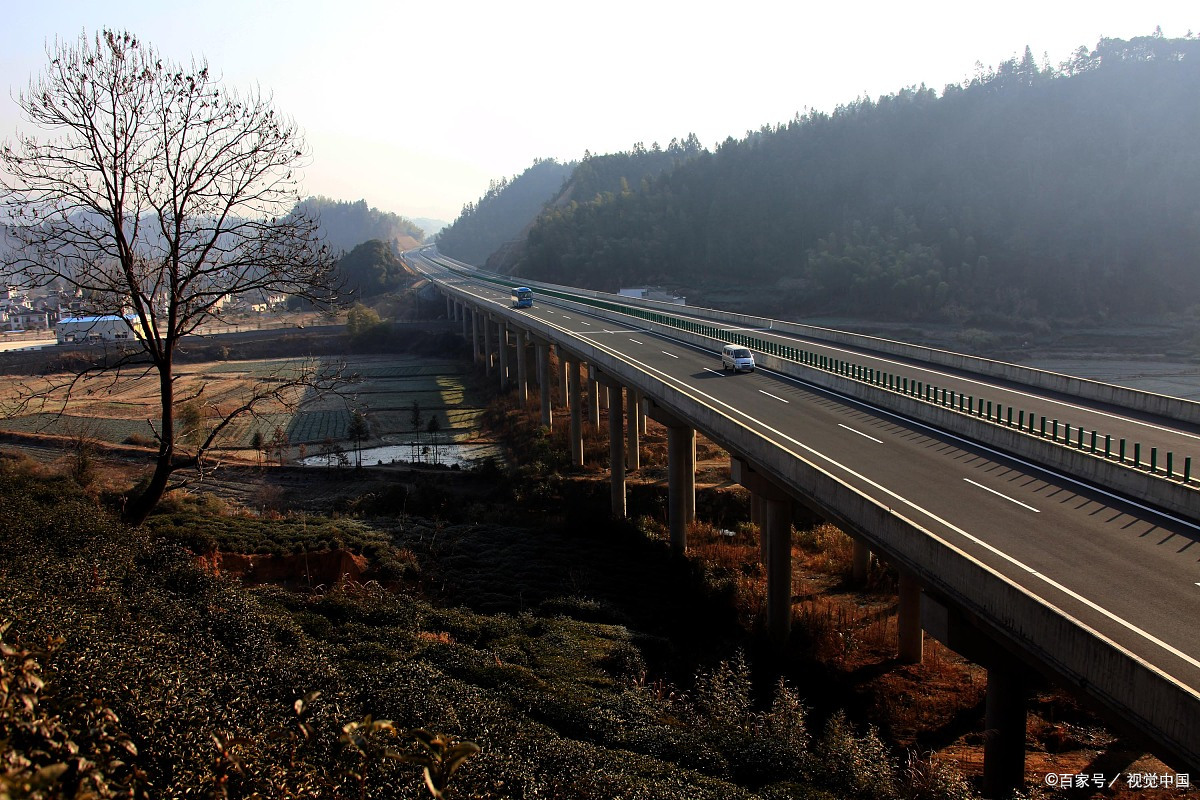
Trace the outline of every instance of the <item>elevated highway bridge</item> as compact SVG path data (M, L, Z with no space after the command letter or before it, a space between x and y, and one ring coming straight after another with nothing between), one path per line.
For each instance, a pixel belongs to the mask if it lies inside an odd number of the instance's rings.
M625 471L637 468L638 421L647 413L668 429L669 521L673 546L683 551L694 510L694 435L698 430L730 452L732 477L750 490L768 576L768 619L774 637L785 638L791 617L791 504L812 508L854 536L856 571L864 571L871 552L895 566L900 576L899 655L920 662L927 633L988 668L984 790L996 796L1024 781L1025 699L1037 672L1087 698L1174 768L1200 774L1200 589L1200 481L1192 472L1200 412L1195 403L956 354L793 324L534 283L535 307L515 310L509 300L512 281L422 250L406 254L411 264L436 283L479 361L506 387L539 392L544 425L564 424L551 407L551 384L563 389L573 458L581 464L584 416L599 425L599 396L607 395L613 514L625 515ZM753 349L759 368L745 375L724 373L717 354L730 341ZM552 375L550 349L558 351L561 370Z

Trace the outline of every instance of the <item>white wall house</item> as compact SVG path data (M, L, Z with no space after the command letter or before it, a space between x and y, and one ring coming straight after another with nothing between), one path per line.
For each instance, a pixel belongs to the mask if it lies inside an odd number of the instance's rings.
M56 324L57 343L85 342L132 341L136 338L142 338L140 323L136 318L125 318L116 315L96 316L65 317Z

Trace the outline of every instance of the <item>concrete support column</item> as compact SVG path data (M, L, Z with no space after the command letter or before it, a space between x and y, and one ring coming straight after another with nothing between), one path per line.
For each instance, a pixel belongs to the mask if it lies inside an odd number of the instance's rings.
M609 439L610 477L612 501L612 513L614 518L621 519L627 517L624 443L622 427L623 422L622 393L619 385L613 385L610 392L611 404L609 415Z
M558 385L560 398L563 405L569 408L575 407L570 398L568 374L569 370L568 366L568 362L564 353L559 349Z
M898 644L898 656L901 663L920 664L923 660L923 630L921 624L921 588L915 577L902 568L899 573Z
M485 315L481 315L481 321L483 329L483 341L484 347L483 356L485 367L485 374L491 376L493 371L492 352L492 321Z
M607 385L601 384L599 388L599 405L601 409L607 410L610 406L610 390Z
M517 383L518 401L523 408L528 400L529 377L528 373L527 354L526 333L523 329L515 328L514 333L516 348L517 376Z
M1022 666L1014 661L1004 660L988 665L985 716L983 791L985 797L996 798L1009 796L1014 790L1024 789L1026 732L1026 704L1028 697L1028 685L1024 678Z
M597 382L594 378L589 376L588 383L588 405L589 423L593 428L598 430L600 425L599 386Z
M549 430L552 430L552 418L550 382L549 345L539 341L536 345L537 372L539 388L541 416L541 424Z
M762 500L765 525L764 537L767 549L767 606L768 628L771 639L778 644L786 641L790 633L792 607L791 501L787 496L764 496Z
M866 582L870 566L870 559L871 553L869 545L863 539L856 537L853 540L852 573L852 579L854 583L860 585Z
M640 436L647 436L647 409L644 396L639 391L638 398L638 425Z
M760 553L767 573L767 607L768 627L771 639L777 644L785 643L790 633L792 610L792 561L791 546L792 498L787 492L759 471L747 460L731 456L730 474L732 480L746 487L751 493L751 514L760 531Z
M566 377L567 389L567 401L570 408L569 439L572 465L582 467L583 461L582 414L580 392L579 362L573 361L567 361Z
M446 294L445 298L446 304L446 315L447 319L453 319L453 315L452 300L450 296Z
M467 317L466 309L465 305L460 303L458 307L458 313L462 323L462 334L464 339L470 341L471 339L469 328L470 323Z
M479 363L482 359L481 350L479 314L473 307L470 312L471 322L471 339L472 343L473 359L475 363Z
M760 538L760 562L764 565L768 564L769 557L767 539L765 532L766 527L765 512L762 495L756 492L751 491L750 504L750 522L758 529Z
M672 550L680 555L686 552L688 525L695 519L695 470L693 456L693 446L695 431L692 427L683 425L669 425L668 430L668 520Z
M509 381L508 334L508 323L502 320L497 323L498 331L499 382L501 393L507 390Z
M634 389L628 388L628 408L626 426L627 441L626 452L626 462L628 471L638 471L640 467L640 443L638 426L640 413L639 404L637 400L638 394Z

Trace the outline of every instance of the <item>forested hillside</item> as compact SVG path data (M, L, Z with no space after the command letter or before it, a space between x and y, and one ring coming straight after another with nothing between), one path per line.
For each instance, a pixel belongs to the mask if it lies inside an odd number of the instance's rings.
M319 218L321 231L327 244L334 253L347 253L359 245L372 239L394 244L398 249L408 249L421 243L424 239L424 232L416 223L396 214L369 207L364 199L354 202L339 201L323 196L312 196L300 202L296 207Z
M535 219L549 200L560 191L564 181L571 173L573 165L558 163L552 159L537 161L521 175L509 180L505 178L492 182L487 193L476 203L468 203L458 218L441 232L438 238L439 251L455 258L475 264L483 264L489 256L504 244L519 237L524 229Z
M1097 318L1185 310L1200 299L1200 218L1195 205L1200 192L1200 40L1155 37L1103 41L1056 68L1038 65L1029 51L961 85L948 86L941 95L923 86L797 118L681 160L673 170L591 196L581 192L541 214L514 266L519 275L608 290L630 283L658 282L683 287L689 297L743 299L745 305L770 314L841 313L884 318L988 322ZM596 159L584 159L572 181L581 182Z

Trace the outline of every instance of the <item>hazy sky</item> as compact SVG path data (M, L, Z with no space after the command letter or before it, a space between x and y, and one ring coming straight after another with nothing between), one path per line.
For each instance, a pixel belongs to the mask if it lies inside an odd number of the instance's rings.
M874 97L922 82L938 91L973 74L977 60L990 67L1029 47L1058 65L1079 45L1094 46L1101 36L1125 38L1151 33L1158 24L1169 37L1200 30L1200 9L1193 0L1047 0L986 3L935 0L711 3L608 0L603 2L342 0L206 0L202 2L43 0L7 5L0 31L0 72L8 92L0 99L0 138L11 138L19 119L13 96L46 64L45 45L57 37L73 41L104 26L131 31L175 62L202 55L232 87L259 85L304 128L313 156L304 181L305 193L358 201L406 215L451 218L486 191L491 179L519 174L538 157L572 161L588 150L603 154L695 132L706 147L810 109L828 110L866 94Z

